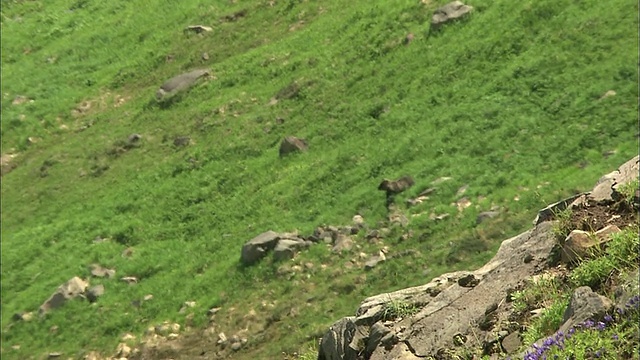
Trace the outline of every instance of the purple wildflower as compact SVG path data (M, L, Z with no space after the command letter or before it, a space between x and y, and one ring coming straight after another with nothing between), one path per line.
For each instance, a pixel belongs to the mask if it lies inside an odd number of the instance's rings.
M568 334L571 335L575 333L575 329L576 328L572 327L568 330Z
M604 321L606 322L610 322L613 321L613 318L609 315L608 314L604 317Z
M618 340L619 338L617 334L613 334L612 337L613 340Z
M593 327L595 323L593 322L595 321L588 319L590 320L588 320L584 322L584 326L587 328L589 328Z
M606 326L606 324L604 322L600 321L597 324L597 330L604 330Z

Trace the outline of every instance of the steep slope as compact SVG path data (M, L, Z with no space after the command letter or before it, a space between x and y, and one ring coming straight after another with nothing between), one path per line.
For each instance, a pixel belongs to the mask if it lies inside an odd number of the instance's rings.
M171 6L155 0L97 2L91 1L4 1L2 11L2 153L8 164L2 178L2 355L11 358L36 358L53 350L78 357L89 350L112 351L124 333L140 334L148 327L167 320L198 328L208 322L207 309L221 306L217 324L223 331L236 331L238 321L255 308L262 321L277 319L235 357L293 353L306 338L311 344L336 317L351 313L362 297L423 283L425 277L482 264L492 256L502 239L519 233L540 205L591 185L592 179L636 153L637 87L636 41L637 3L619 0L612 3L556 1L478 3L468 19L429 36L429 18L439 3L348 1L293 1L209 2L192 0ZM334 255L323 247L310 248L295 260L331 266L297 282L277 273L282 264L268 260L248 269L238 266L241 245L264 230L310 232L319 224L346 224L357 213L373 226L387 217L383 194L375 190L383 177L394 178L406 174L417 179L413 189L395 200L401 205L440 177L449 177L425 203L407 210L414 216L406 227L391 227L390 242L407 233L395 250L417 249L413 258L391 260L367 273L344 267L354 254ZM89 265L96 263L118 271L115 280L91 279L105 285L105 293L93 307L77 300L42 318L29 322L14 321L14 313L36 310L58 286L74 276L90 277ZM212 76L167 104L157 103L154 94L166 79L197 68L210 68ZM308 153L278 158L278 144L288 134L308 139ZM477 226L477 214L499 206L500 216ZM314 299L297 316L288 316L303 296ZM199 35L182 30L197 23L214 29ZM465 196L474 205L462 211L451 205ZM372 254L384 245L363 243L361 251ZM133 275L140 281L131 286L116 279ZM187 300L198 304L186 313L178 311ZM429 213L451 215L440 222L429 219ZM327 294L351 292L353 296L336 298ZM276 305L260 312L261 301ZM133 133L141 136L135 145L128 140ZM184 147L175 139L189 137ZM149 293L153 300L140 302Z

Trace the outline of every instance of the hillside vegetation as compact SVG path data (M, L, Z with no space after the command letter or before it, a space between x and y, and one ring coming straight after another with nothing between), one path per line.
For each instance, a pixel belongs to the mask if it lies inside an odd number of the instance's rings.
M197 328L208 323L207 309L218 306L217 331L239 332L241 319L255 309L255 323L267 323L233 359L272 358L310 346L336 318L351 314L365 296L424 283L442 272L479 266L492 256L501 241L529 227L538 208L592 186L599 177L637 154L638 89L637 84L638 2L629 0L470 1L475 11L466 19L429 34L429 19L442 1L310 1L306 0L240 1L76 0L2 1L2 357L9 359L40 358L53 351L80 357L92 349L111 354L125 332L141 335L146 328L166 320ZM314 265L306 275L284 276L269 256L256 266L244 268L238 262L244 242L267 230L310 234L317 225L346 225L359 213L370 227L386 226L385 195L376 189L382 179L411 175L417 184L395 200L411 221L406 227L392 226L387 244L393 251L416 250L411 256L391 259L368 272L347 266L360 251L370 254L380 249L357 235L360 249L337 255L319 244L300 254L292 261ZM74 276L90 277L88 267L95 263L118 271L115 280L90 279L92 284L104 283L106 292L93 307L78 299L33 322L14 322L14 313L37 310L58 286ZM156 102L155 92L164 81L185 71L208 68L212 76L167 102ZM278 143L289 134L307 139L310 151L279 158ZM424 203L405 209L405 201L441 177L448 177ZM461 212L453 205L462 186L472 205ZM499 206L501 215L477 225L477 214ZM214 29L200 35L182 30L198 23ZM189 136L189 146L174 146L175 137ZM125 275L140 279L134 286L118 280ZM430 219L429 214L451 214L440 222ZM197 304L186 312L178 311L187 300ZM132 133L142 136L134 145L127 140ZM12 160L4 172L4 158L15 154ZM154 298L135 307L147 293Z

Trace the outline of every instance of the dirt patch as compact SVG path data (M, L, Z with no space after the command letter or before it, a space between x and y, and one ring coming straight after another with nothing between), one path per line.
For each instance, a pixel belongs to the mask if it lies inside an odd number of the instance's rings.
M570 228L585 231L597 231L609 225L615 225L622 229L631 226L637 226L638 218L638 210L623 200L609 205L593 203L586 203L572 210L570 220Z

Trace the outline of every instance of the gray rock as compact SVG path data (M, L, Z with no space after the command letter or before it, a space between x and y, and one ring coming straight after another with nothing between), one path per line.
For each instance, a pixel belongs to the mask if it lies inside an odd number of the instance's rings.
M383 338L390 333L390 329L384 326L381 322L377 322L371 326L365 350L365 358L369 358L374 351L378 346Z
M593 319L604 315L612 306L611 300L592 291L591 287L585 286L574 289L569 305L565 311L563 318L564 323L560 327L559 331L566 333L570 328L589 319Z
M611 240L611 235L621 231L616 225L610 225L592 234L592 233L580 230L573 230L566 238L562 247L561 258L563 262L568 264L578 262L590 257L592 257L594 251L610 240Z
M97 264L92 264L91 267L91 274L96 277L104 277L111 278L115 275L116 271L112 269L105 268Z
M460 1L454 1L437 9L434 13L432 17L431 24L431 29L436 30L444 24L461 18L467 14L470 13L473 8L470 6L464 4Z
M355 337L356 327L353 317L346 317L339 320L331 326L322 338L319 349L318 360L355 360L358 353L349 346Z
M241 256L241 262L246 265L251 265L263 258L266 255L267 251L274 249L277 244L279 239L279 235L273 231L268 231L257 236L245 244L242 249Z
M533 222L534 225L538 225L543 222L551 220L557 213L563 211L578 198L586 193L580 193L560 201L552 204L539 211L536 217Z
M308 150L308 144L306 140L302 139L292 136L288 136L281 142L279 150L279 156L282 157L291 153L296 152L303 152Z
M183 90L190 88L200 78L209 75L210 71L206 69L199 69L187 73L181 74L170 79L161 85L159 89L156 93L156 97L159 101L169 97L174 95Z
M503 348L507 354L511 354L517 351L522 345L522 341L520 335L518 331L515 331L505 337L504 338L501 343Z
M85 281L78 277L74 277L59 287L51 297L40 306L39 311L40 315L43 315L53 309L59 308L61 306L67 301L83 294L88 286L88 282Z
M301 239L280 239L274 249L273 257L277 261L292 259L294 257L295 253L306 246L305 241Z
M353 240L348 236L342 234L338 234L337 239L336 237L335 243L332 249L333 252L337 252L348 251L352 249L353 245Z
M365 266L365 270L369 270L372 269L380 263L385 261L387 259L386 258L385 254L381 251L376 255L372 256L366 261Z

